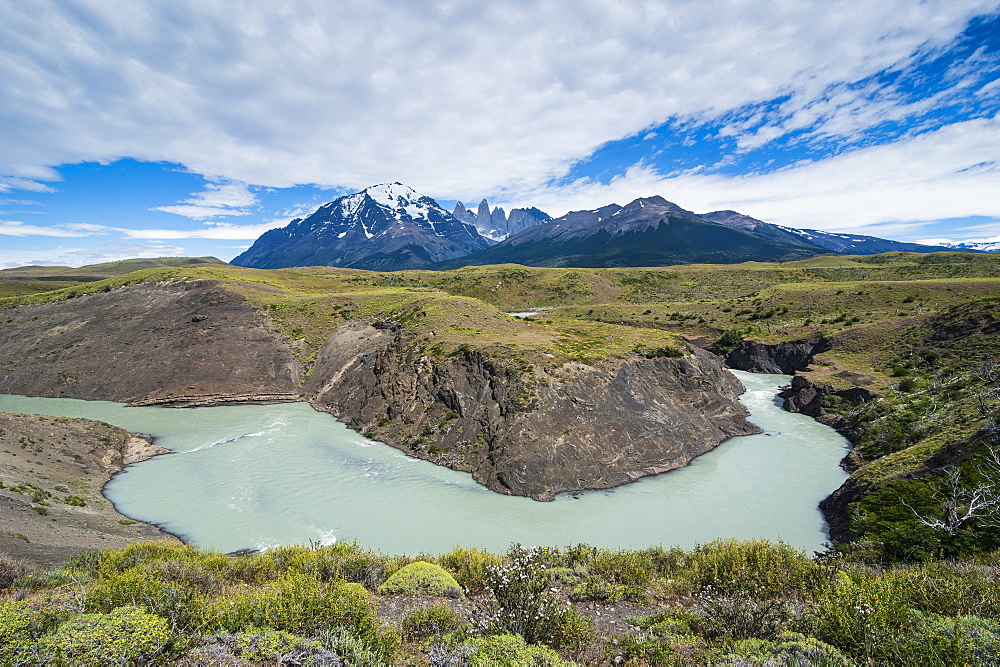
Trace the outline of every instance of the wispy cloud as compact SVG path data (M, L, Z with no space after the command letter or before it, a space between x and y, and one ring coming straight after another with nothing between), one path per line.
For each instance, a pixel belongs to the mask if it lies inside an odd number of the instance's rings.
M258 203L257 197L251 192L247 183L230 181L208 182L204 191L196 194L176 205L154 207L152 210L156 210L171 213L198 220L222 216L242 216L250 214L249 208Z
M186 239L247 240L255 239L268 230L284 226L289 222L287 219L251 225L240 225L225 223L218 223L196 229L118 229L122 234L129 238L138 239Z
M0 220L0 235L24 237L27 236L35 236L58 237L66 238L90 236L92 231L71 228L68 226L43 226L26 224L19 221L12 221Z

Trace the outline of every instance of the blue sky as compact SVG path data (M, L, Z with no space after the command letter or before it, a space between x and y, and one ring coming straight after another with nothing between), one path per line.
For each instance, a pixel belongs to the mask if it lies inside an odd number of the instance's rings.
M455 200L541 208L552 215L657 194L697 213L729 208L785 226L863 233L903 240L1000 238L1000 0L760 1L497 0L489 3L447 0L252 3L183 0L109 3L102 0L0 1L0 268L34 263L79 265L135 256L213 255L229 260L261 234L338 196L380 182L401 181L451 207Z

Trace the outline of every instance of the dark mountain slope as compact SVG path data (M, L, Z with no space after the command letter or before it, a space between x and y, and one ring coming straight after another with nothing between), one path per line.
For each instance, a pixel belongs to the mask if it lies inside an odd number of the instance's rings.
M656 266L689 263L736 263L746 261L773 261L805 258L822 253L824 249L792 236L776 238L706 220L658 196L638 199L623 208L614 204L590 211L574 211L545 224L532 227L491 248L455 260L439 263L433 268L456 268L461 266L512 263L536 266L610 267L625 266Z
M818 246L837 253L854 254L877 254L890 251L919 252L925 253L952 250L953 248L895 241L866 235L839 233L808 229L796 229L764 222L743 214L729 210L700 214L700 217L723 225L746 230L771 238L791 243L797 242L812 246Z

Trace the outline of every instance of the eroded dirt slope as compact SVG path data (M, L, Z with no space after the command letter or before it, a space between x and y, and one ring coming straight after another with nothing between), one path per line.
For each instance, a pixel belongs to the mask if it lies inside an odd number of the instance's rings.
M266 316L248 304L244 297L211 280L143 284L75 298L0 311L0 393L136 402L169 402L179 396L192 397L206 404L241 400L294 398L298 381L296 365L288 345L272 328Z

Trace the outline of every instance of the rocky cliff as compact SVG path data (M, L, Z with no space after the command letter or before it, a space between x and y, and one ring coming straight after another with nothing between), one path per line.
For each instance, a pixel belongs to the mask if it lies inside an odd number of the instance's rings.
M471 472L477 481L498 492L549 500L559 492L612 487L682 466L730 437L759 432L736 399L744 389L715 356L699 351L686 357L649 360L644 358L594 365L574 363L558 364L542 355L516 354L505 348L470 351L447 357L429 355L390 327L379 329L361 322L341 326L320 354L313 375L305 390L311 402L358 430L412 454L460 470Z

